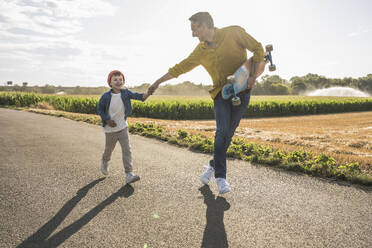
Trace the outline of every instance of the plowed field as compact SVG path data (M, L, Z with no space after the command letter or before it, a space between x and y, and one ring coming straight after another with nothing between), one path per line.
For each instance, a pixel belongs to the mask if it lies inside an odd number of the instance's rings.
M234 136L247 140L246 141L268 145L288 151L297 150L304 147L316 154L324 153L333 157L338 161L343 162L359 162L362 168L372 174L372 112L359 112L353 113L318 115L290 117L243 119ZM167 129L176 131L179 129L183 129L193 133L201 133L209 137L213 137L215 130L215 121L182 121L162 120L143 118L129 118L129 122L152 122L162 125Z

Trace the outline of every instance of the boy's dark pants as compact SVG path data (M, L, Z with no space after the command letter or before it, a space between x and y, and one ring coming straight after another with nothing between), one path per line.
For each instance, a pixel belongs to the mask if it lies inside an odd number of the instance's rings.
M235 131L239 124L241 119L247 108L250 100L250 90L246 90L238 94L242 103L238 106L233 106L231 100L232 99L224 100L222 97L220 92L214 100L214 113L216 121L216 131L214 141L214 152L213 159L209 161L211 166L215 169L215 178L226 178L226 153L228 148L230 144Z

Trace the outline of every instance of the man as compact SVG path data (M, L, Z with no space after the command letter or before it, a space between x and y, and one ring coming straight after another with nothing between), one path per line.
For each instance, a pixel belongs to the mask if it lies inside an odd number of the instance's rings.
M265 65L264 58L264 51L262 45L251 36L242 28L238 26L231 26L220 29L215 27L211 15L207 12L198 12L189 18L191 24L192 36L199 38L200 42L191 54L185 59L168 70L168 72L152 84L148 90L151 95L161 83L176 77L191 70L201 64L207 71L211 77L213 82L212 88L209 92L214 102L214 111L216 122L216 130L214 142L214 153L213 158L206 167L205 172L201 175L200 180L207 185L214 172L220 195L230 191L230 187L226 180L226 152L229 146L235 131L249 103L250 97L250 92L256 80L258 74L261 74ZM238 94L241 100L241 105L237 106L233 106L230 99L224 100L221 95L221 91L223 87L227 82L227 77L235 72L247 59L247 49L253 53L253 62L252 71L248 81L248 86L246 90Z

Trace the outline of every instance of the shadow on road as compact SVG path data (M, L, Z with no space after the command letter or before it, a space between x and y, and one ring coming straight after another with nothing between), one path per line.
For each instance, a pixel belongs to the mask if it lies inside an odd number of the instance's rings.
M206 221L207 221L203 236L201 248L224 248L228 247L228 242L224 224L223 220L224 216L224 211L226 211L230 208L230 204L226 200L225 198L218 196L217 199L210 189L208 185L205 185L198 190L202 193L204 198L204 202L207 206L206 215Z
M56 247L62 244L66 240L88 223L96 216L106 207L115 201L119 197L123 197L127 198L131 196L134 191L133 187L127 184L114 193L84 215L80 218L71 224L55 234L48 239L49 235L61 224L66 217L73 209L86 195L88 191L105 178L100 178L90 183L82 188L78 190L76 196L75 196L67 202L64 205L52 219L50 220L37 231L19 245L16 247L21 248L25 248Z

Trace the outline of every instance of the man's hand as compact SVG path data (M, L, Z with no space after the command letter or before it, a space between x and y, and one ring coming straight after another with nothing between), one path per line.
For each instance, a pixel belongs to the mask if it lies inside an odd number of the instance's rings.
M252 89L256 81L256 77L251 76L248 78L247 85L247 89Z
M159 81L157 81L151 85L148 89L147 93L150 95L152 95L159 86L161 84L157 82Z
M111 127L116 127L117 125L114 120L106 120L106 124L110 126Z
M157 88L158 88L160 84L173 78L173 76L171 74L167 73L165 74L160 78L153 83L148 89L147 93L150 95L154 93Z
M251 58L252 59L251 64L251 70L250 75L248 79L247 86L248 89L252 89L255 83L257 78L264 72L265 68L266 62L253 62L253 59Z

